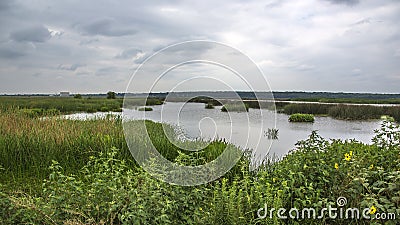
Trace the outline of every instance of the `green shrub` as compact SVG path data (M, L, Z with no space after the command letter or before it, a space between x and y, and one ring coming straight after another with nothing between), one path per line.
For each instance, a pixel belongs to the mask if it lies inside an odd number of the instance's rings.
M102 107L101 107L99 111L104 112L109 112L110 111L108 107L104 106Z
M149 107L141 107L137 109L139 110L137 111L153 111L153 108Z
M108 92L107 93L107 99L115 99L116 97L116 93L111 91L110 91Z
M80 94L75 94L74 97L76 99L82 99L82 95Z
M314 116L311 114L303 114L298 113L290 115L289 120L289 122L314 122Z

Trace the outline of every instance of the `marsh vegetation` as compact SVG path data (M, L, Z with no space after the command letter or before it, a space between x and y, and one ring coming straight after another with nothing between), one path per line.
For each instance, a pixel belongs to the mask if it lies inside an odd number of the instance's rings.
M306 114L296 113L290 115L288 120L290 121L288 122L309 122L313 123L315 120L314 115L310 114Z
M375 207L378 212L396 212L400 205L399 187L400 174L398 170L400 145L399 127L388 122L382 124L382 128L376 132L373 144L368 145L355 141L345 141L339 140L327 141L314 132L305 140L297 142L296 149L279 161L266 160L253 172L249 171L250 156L245 150L236 166L223 177L211 183L194 187L185 187L170 185L155 179L135 164L125 143L120 120L112 117L100 120L76 121L60 119L56 117L44 120L10 112L1 112L0 119L2 126L0 132L0 163L1 167L0 204L1 208L0 219L2 224L26 223L41 224L102 224L129 224L133 223L150 224L272 224L298 224L295 220L280 220L276 217L261 219L257 217L257 210L267 204L276 208L292 208L313 207L320 209L330 202L335 202L338 196L346 196L348 200L348 207ZM174 162L187 165L199 165L214 159L220 154L228 144L221 141L214 141L204 150L196 153L184 151L171 144L164 134L162 124L148 121L146 125L152 140L163 156ZM347 220L322 218L318 220L308 219L302 220L300 224L346 224ZM143 139L137 138L137 150L140 151ZM133 125L144 121L132 121ZM370 221L358 221L362 224ZM168 132L175 132L171 127Z
M253 171L248 170L252 165L251 152L236 148L241 155L239 162L224 176L210 183L192 187L186 187L167 184L152 177L135 163L127 146L123 133L121 117L110 116L94 120L67 120L55 115L59 106L45 108L2 107L0 117L0 224L223 224L347 224L349 220L328 218L296 220L281 220L275 215L262 219L257 217L257 210L266 204L275 208L306 208L313 207L320 210L330 204L334 205L338 197L345 196L348 201L347 207L376 209L370 214L373 219L376 212L399 213L400 203L400 157L400 127L393 122L383 122L381 128L377 130L371 144L364 144L355 140L326 140L313 131L308 138L297 143L295 149L279 160L267 158ZM131 121L131 126L138 136L133 139L136 152L145 150L140 124L145 124L152 142L161 154L170 161L183 165L201 165L218 157L230 143L220 140L211 141L207 147L199 152L185 151L170 142L166 133L176 137L176 131L172 126L154 121ZM395 224L399 221L373 220L377 223ZM358 220L357 224L370 224L370 220ZM278 134L278 130L270 130L270 134Z

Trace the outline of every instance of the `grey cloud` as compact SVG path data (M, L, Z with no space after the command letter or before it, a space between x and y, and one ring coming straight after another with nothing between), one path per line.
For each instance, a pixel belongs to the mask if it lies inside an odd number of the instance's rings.
M79 67L83 67L87 65L83 64L80 64L79 63L75 64L69 65L60 64L57 69L62 70L72 71L76 71Z
M40 43L45 42L51 38L51 35L48 29L43 26L34 26L36 27L32 27L25 29L13 32L10 34L10 38L15 41L20 42L36 42Z
M9 59L14 59L19 58L25 55L23 52L14 50L15 49L7 48L0 48L0 58Z
M115 74L116 68L114 67L103 67L105 68L101 68L96 71L95 75L98 76L109 76L113 75L114 72Z
M400 49L397 49L394 54L395 57L400 57Z
M372 21L371 18L364 18L366 19L361 19L363 20L358 21L352 25L360 25L367 24L371 24Z
M127 49L123 51L119 54L116 57L116 58L121 59L131 59L138 56L138 54L144 53L143 52L143 51L139 49L135 48L130 48L128 49Z
M264 6L267 8L273 8L281 6L284 2L284 0L274 0L269 2Z
M100 39L97 38L93 39L83 40L78 43L81 45L87 45L92 43L99 42L99 40Z
M334 4L343 4L348 5L350 6L359 4L360 1L358 0L326 0L324 1L328 1Z
M115 19L108 18L104 18L91 22L92 23L83 24L80 28L85 35L98 35L114 37L130 35L136 34L138 30L124 26L123 25L118 23Z
M1 0L0 3L0 11L5 11L12 7L13 1L11 0Z

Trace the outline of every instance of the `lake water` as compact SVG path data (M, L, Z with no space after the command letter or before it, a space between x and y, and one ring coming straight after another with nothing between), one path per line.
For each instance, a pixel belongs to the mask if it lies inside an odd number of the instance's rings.
M221 138L226 140L243 148L252 149L256 158L262 158L266 155L281 157L288 153L288 151L294 148L297 141L306 139L310 135L313 130L317 130L320 135L327 139L354 139L366 143L371 143L371 140L374 135L374 130L380 127L381 120L361 121L352 121L338 120L327 117L315 117L315 123L288 123L288 115L282 114L277 114L272 111L264 109L250 109L248 113L244 112L230 112L232 113L221 112L221 107L215 107L215 109L205 109L204 104L198 103L181 103L167 102L166 104L157 106L152 106L153 111L124 110L124 119L148 119L160 122L164 122L175 125L181 128L187 138L193 139L196 138L210 139ZM104 116L106 113L95 113L91 114L83 113L79 113L66 116L66 118L73 119L87 119ZM279 130L277 141L269 139L263 134L267 129L275 127ZM113 113L119 115L121 113Z

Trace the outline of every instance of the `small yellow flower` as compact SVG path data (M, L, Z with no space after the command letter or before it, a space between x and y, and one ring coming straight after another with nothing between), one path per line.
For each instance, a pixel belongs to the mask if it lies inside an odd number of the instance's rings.
M374 165L372 163L369 167L369 169L373 169L374 167Z
M377 210L375 206L371 206L369 213L371 214L375 214Z
M202 211L203 210L200 206L199 210Z
M350 151L349 154L351 157L353 155L353 151Z
M350 161L351 157L351 155L347 153L345 155L345 159L346 161Z
M334 165L335 169L339 169L339 164L337 163L335 163L335 167Z
M276 182L276 178L273 178L273 182Z

